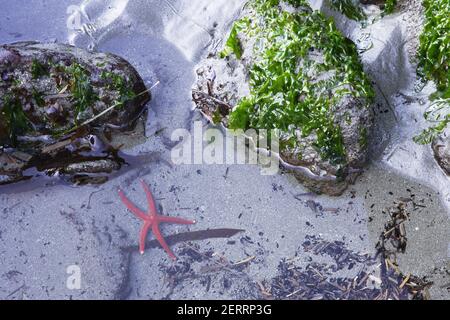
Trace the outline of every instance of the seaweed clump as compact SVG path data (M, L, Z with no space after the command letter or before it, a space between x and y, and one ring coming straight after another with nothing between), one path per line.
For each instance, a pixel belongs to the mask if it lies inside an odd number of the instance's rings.
M366 15L358 4L351 0L330 0L330 6L334 9L342 13L347 17L350 19L358 21L364 21L367 17Z
M382 16L391 14L395 11L397 4L397 0L329 0L330 7L335 10L340 12L350 19L362 22L367 20L367 16L364 12L359 3L364 4L375 4L379 5L382 12Z
M314 146L323 158L335 164L346 164L346 146L343 138L341 126L335 118L336 108L346 96L365 101L359 108L368 108L374 96L371 84L364 72L354 44L340 33L333 21L317 11L312 11L304 0L291 0L283 2L279 0L257 0L249 4L253 13L237 21L234 25L225 47L219 56L223 58L234 54L238 60L244 55L242 42L245 37L256 39L256 44L253 49L256 58L249 71L250 94L239 101L229 116L228 125L230 129L253 129L280 130L283 136L282 145L294 148L299 143L297 132L301 130L301 135L305 138L315 135ZM292 5L296 10L284 10L282 5ZM361 134L367 135L367 131L361 130ZM366 141L366 136L359 140ZM321 79L320 75L327 75Z
M10 94L5 94L2 98L3 109L1 111L1 116L5 121L6 129L9 140L12 145L16 145L18 135L23 134L30 129L29 121L23 110L20 100L15 98Z
M385 14L389 14L393 13L395 9L397 4L397 0L386 0L385 4L384 11Z
M450 27L450 2L447 0L424 0L423 5L425 8L425 23L423 32L420 37L419 60L419 74L427 80L435 81L437 88L437 92L430 97L433 101L431 108L425 114L425 118L435 124L424 131L414 139L417 143L424 144L430 144L440 134L444 131L450 122L450 35L449 31Z
M75 110L75 120L79 120L79 118L88 108L93 106L98 99L98 97L92 85L89 72L82 66L77 63L73 63L70 67L66 68L66 71L71 77L69 84L73 97L74 104Z

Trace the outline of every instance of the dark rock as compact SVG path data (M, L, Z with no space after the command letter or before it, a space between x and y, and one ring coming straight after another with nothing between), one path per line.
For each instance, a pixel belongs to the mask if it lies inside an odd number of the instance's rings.
M30 42L21 42L0 46L0 147L6 149L1 153L4 160L0 165L0 175L12 177L20 177L23 170L34 165L44 170L68 174L81 173L97 173L104 168L107 173L119 169L120 165L111 163L111 157L101 155L106 151L111 152L111 147L106 143L103 150L97 150L89 142L92 135L111 137L111 133L134 129L137 121L146 110L146 103L152 99L143 81L133 66L122 58L112 54L91 52L65 44ZM13 152L26 152L30 157L21 163L22 167L17 169ZM81 152L85 155L92 151L93 157L80 156Z
M329 100L331 105L329 113L330 120L335 128L339 128L345 153L344 158L337 161L327 158L317 145L318 133L314 130L306 136L300 123L290 123L288 132L281 132L279 153L281 160L281 167L294 174L299 181L316 193L323 193L335 196L341 195L362 171L367 160L369 137L371 133L373 124L373 113L368 92L355 94L360 83L344 83L336 85L334 79L342 74L339 63L332 67L327 63L325 55L318 44L318 48L311 48L308 54L304 57L299 57L298 68L303 69L305 81L310 81L313 88L319 83L332 83L324 89L329 93ZM220 54L210 55L201 63L197 71L198 80L193 89L193 98L199 110L209 119L217 124L217 118L223 126L228 127L230 114L241 99L248 96L251 90L249 83L250 71L253 65L259 61L264 54L259 53L261 44L264 40L259 41L246 34L238 34L243 54L239 59L234 54L223 60ZM295 9L302 13L296 18L308 20L321 19L302 7ZM248 8L243 11L242 17L249 17L251 21L258 21L258 13ZM354 45L347 38L349 52ZM351 67L360 70L357 64ZM278 111L283 114L283 109ZM309 118L309 114L303 116ZM301 100L302 96L297 97Z
M435 158L444 171L449 175L450 175L450 135L447 129L447 132L438 137L433 143L432 146Z

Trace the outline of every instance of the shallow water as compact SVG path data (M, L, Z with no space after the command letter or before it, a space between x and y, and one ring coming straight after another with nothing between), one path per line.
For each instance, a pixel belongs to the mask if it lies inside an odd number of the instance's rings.
M373 254L378 234L386 219L379 211L392 204L395 199L405 196L405 189L413 189L419 198L431 199L424 214L435 223L431 226L414 216L413 223L419 233L403 261L404 272L415 272L421 275L430 275L433 268L447 264L450 226L445 205L449 206L449 180L436 165L428 147L413 145L411 138L419 127L423 107L418 103L406 106L398 97L389 98L397 113L398 121L385 114L378 116L380 133L375 135L378 156L354 186L340 198L312 195L289 175L262 176L257 166L230 166L224 165L172 166L169 155L174 143L170 139L173 131L180 128L192 130L193 120L201 120L201 116L193 111L190 89L195 80L195 66L210 49L218 45L245 1L210 0L163 0L56 1L22 0L13 2L0 0L4 18L0 18L0 43L23 40L60 41L91 49L116 53L126 58L138 69L148 86L161 82L154 90L146 126L147 140L124 151L142 159L101 187L76 187L48 181L48 185L22 183L0 189L0 204L5 208L0 229L0 275L15 269L23 274L16 282L8 280L0 285L1 297L12 291L17 283L26 282L28 289L23 293L27 297L45 297L41 288L49 285L44 279L48 275L55 290L47 297L95 297L164 298L164 276L159 269L160 264L170 264L161 250L152 249L144 257L133 254L125 258L119 248L136 244L139 224L122 206L115 195L119 186L128 192L133 199L145 206L137 179L144 178L151 186L165 213L194 217L199 221L194 230L219 227L244 228L247 235L260 245L228 245L226 240L203 241L201 245L219 252L235 262L253 254L259 261L249 268L249 274L257 280L274 277L280 259L296 256L306 236L313 234L330 241L341 240L353 251ZM89 271L84 292L69 292L63 285L65 274L63 265L78 264ZM193 283L182 288L174 297L218 298L217 294L204 292ZM339 209L336 214L311 208L311 201L329 209ZM185 231L185 227L167 226L165 233ZM43 225L61 225L63 232L55 228L46 229ZM409 67L400 71L410 75L413 70ZM37 237L39 241L26 242L30 236ZM341 273L352 277L354 270ZM381 26L374 34L379 35L384 30ZM306 257L298 264L308 265ZM370 52L364 59L371 61ZM409 94L411 88L402 88ZM46 253L47 258L38 258ZM24 252L27 258L17 252Z

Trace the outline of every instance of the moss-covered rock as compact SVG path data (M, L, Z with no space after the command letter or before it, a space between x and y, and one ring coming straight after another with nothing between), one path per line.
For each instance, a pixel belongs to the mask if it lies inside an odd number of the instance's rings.
M0 46L0 156L8 161L0 163L0 175L4 176L0 183L9 181L5 177L10 176L12 181L16 181L21 175L22 171L38 162L44 169L50 169L54 163L56 169L73 161L79 162L97 160L105 160L97 154L94 159L81 158L73 151L77 149L88 151L89 140L86 144L82 139L109 130L123 130L133 128L137 119L145 110L146 104L151 98L138 72L125 60L112 54L92 53L85 50L62 44L49 44L34 42L22 42L13 44ZM17 154L26 154L25 159Z
M221 123L229 129L275 129L279 131L280 141L280 155L285 167L294 173L300 181L316 192L337 195L341 194L354 179L367 160L367 144L372 125L371 103L374 95L371 85L362 68L354 44L339 32L332 21L319 12L313 11L305 1L299 0L280 1L276 0L257 0L248 2L240 19L236 21L222 51L206 59L197 70L198 80L193 93L194 100L200 110L216 123Z

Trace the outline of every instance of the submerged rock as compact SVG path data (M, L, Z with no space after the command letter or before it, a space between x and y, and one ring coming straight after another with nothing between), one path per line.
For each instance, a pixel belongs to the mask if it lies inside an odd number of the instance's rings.
M450 130L446 130L446 132L441 135L433 142L432 146L434 153L435 158L444 171L449 175L450 175Z
M203 114L216 124L221 124L230 129L275 129L279 131L280 143L279 153L283 168L291 172L306 186L316 192L340 196L359 174L367 159L367 146L373 123L373 115L371 104L374 95L370 82L364 73L358 57L355 45L338 31L333 22L317 11L313 12L305 1L271 1L261 0L249 3L244 10L240 19L235 22L223 51L211 53L201 64L197 70L198 80L193 90L193 99Z
M142 79L134 68L122 58L111 54L89 52L85 50L62 44L50 44L34 42L23 42L0 46L0 159L0 184L18 181L24 178L23 172L32 167L53 174L63 174L111 172L120 168L120 162L108 142L114 132L132 130L141 116L145 111L147 103L151 98Z

